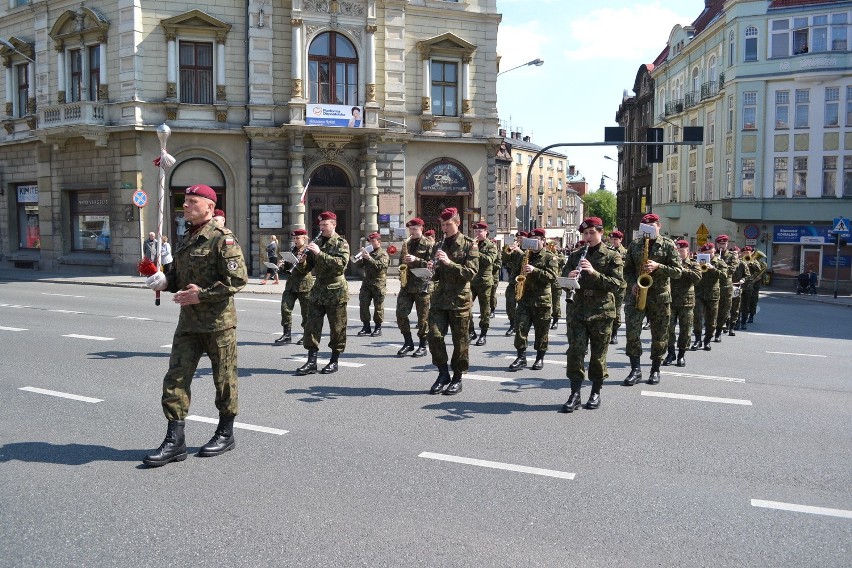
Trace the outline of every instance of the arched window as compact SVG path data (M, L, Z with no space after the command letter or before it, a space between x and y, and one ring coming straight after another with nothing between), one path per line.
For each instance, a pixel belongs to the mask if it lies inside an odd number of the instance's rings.
M717 80L717 76L716 57L714 56L710 56L708 64L708 74L707 81L715 83Z
M753 26L748 26L745 31L745 44L744 61L757 61L758 36L758 32L757 28Z
M692 81L691 90L696 93L700 90L700 81L699 68L695 67L692 72Z
M337 32L324 32L316 37L312 42L309 49L309 98L311 103L346 105L358 105L358 57L354 44L345 36Z
M732 30L729 35L729 43L728 47L729 55L729 61L728 65L729 67L734 65L735 49L735 36Z

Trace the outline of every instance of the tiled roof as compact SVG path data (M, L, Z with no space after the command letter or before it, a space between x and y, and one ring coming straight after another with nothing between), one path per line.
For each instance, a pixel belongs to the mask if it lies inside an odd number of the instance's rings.
M839 0L773 0L770 4L769 9L785 8L792 7L808 6L828 4L838 4L843 3Z

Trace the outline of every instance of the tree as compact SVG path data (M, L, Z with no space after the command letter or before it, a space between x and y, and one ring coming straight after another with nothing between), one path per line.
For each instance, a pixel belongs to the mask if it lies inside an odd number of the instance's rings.
M600 217L603 221L605 233L611 231L615 225L616 217L616 198L615 194L605 189L600 189L587 194L583 197L584 207L584 217Z

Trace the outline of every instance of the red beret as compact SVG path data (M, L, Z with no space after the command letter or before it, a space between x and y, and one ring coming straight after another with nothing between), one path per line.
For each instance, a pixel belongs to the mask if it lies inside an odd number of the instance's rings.
M616 238L623 239L624 235L621 231L615 230L610 233L610 237L612 238Z
M728 242L729 240L729 236L724 234L723 234L716 236L715 242L719 243L724 242Z
M295 237L296 236L302 236L307 235L307 231L304 229L297 229L291 232L291 236Z
M318 218L319 221L332 220L336 220L337 218L336 214L330 211L326 211L321 213L320 214Z
M214 216L219 216L225 218L225 214L223 210L219 209L215 209L214 212Z
M439 217L441 221L448 221L454 217L458 216L458 210L453 207L447 207L440 213Z
M529 233L525 231L519 231L516 233L516 237L528 237L529 235Z
M489 228L487 223L481 221L476 223L473 226L474 229L485 229L487 230Z
M435 236L436 232L432 229L429 229L424 232L424 236Z
M368 239L372 240L373 239L381 239L381 237L380 233L376 232L372 233L368 236Z
M657 214L650 213L643 216L641 222L647 224L658 222L660 218Z
M417 226L424 226L425 224L423 220L419 218L413 218L406 223L406 227Z
M598 228L603 229L603 223L601 218L597 217L589 217L582 222L579 227L579 231L581 232L589 228Z
M675 244L676 244L677 248L689 248L690 244L688 241L681 239L677 240Z
M752 252L754 251L753 247L749 246L746 246L741 249L745 252Z
M185 195L196 195L210 200L215 203L217 201L217 197L215 191L211 187L204 185L192 185L194 186L187 187L185 191Z
M546 233L545 229L541 228L536 228L531 231L531 236L536 237L546 237Z
M715 247L712 243L708 242L701 246L700 251L703 252L711 251L715 249Z
M740 248L736 245L731 245L729 248L730 251L735 252L739 252Z

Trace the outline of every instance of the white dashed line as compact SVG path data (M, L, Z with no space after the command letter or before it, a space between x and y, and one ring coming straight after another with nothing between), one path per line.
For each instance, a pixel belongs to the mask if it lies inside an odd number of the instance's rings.
M787 511L806 513L852 519L852 511L839 509L827 508L788 503L751 499L751 506Z
M519 465L497 462L476 459L428 452L422 452L418 457L477 466L531 474L558 478L572 480L574 479L576 474L554 470L544 469Z
M18 309L31 308L31 306L24 305L6 304L0 304L0 307L16 308Z
M462 377L466 380L468 379L491 382L515 384L534 385L540 385L545 381L537 379L511 379L503 377L479 375L473 374L466 374Z
M354 363L342 361L338 360L338 365L341 367L348 367L357 368L364 367L366 364L358 363ZM283 359L298 362L307 362L307 357L290 356ZM317 365L323 364L321 365L327 364L330 360L321 359L317 359Z
M282 435L288 433L288 431L279 429L242 423L238 422L234 422L233 427L237 428L278 435ZM188 415L185 420L190 420L213 424L218 424L219 420L215 418L211 418L193 415Z
M780 352L766 351L767 354L778 354L782 355L801 356L810 357L827 358L827 355L809 354L800 353L784 352Z
M80 298L85 298L85 296L75 295L66 294L52 293L42 293L42 295L55 296L61 297Z
M104 400L95 398L61 392L27 386L28 387L21 387L20 390L42 394L85 402L94 403L102 402Z
M111 341L115 339L115 338L102 337L76 334L68 334L62 336L64 337L93 340L98 341Z
M75 311L71 310L51 309L53 310L48 310L49 312L56 313L77 314L85 314L85 312Z
M673 376L678 377L695 378L700 379L722 381L738 383L745 383L745 379L717 376L711 376L695 374L674 372L668 371L661 371L661 374Z
M138 321L154 321L150 318L141 317L127 316L115 316L115 319L122 319Z
M27 329L25 328L18 328L10 327L0 326L0 330L7 331L27 331Z
M718 403L752 406L751 400L723 398L703 396L661 392L651 391L642 391L641 395L646 396L677 399Z

